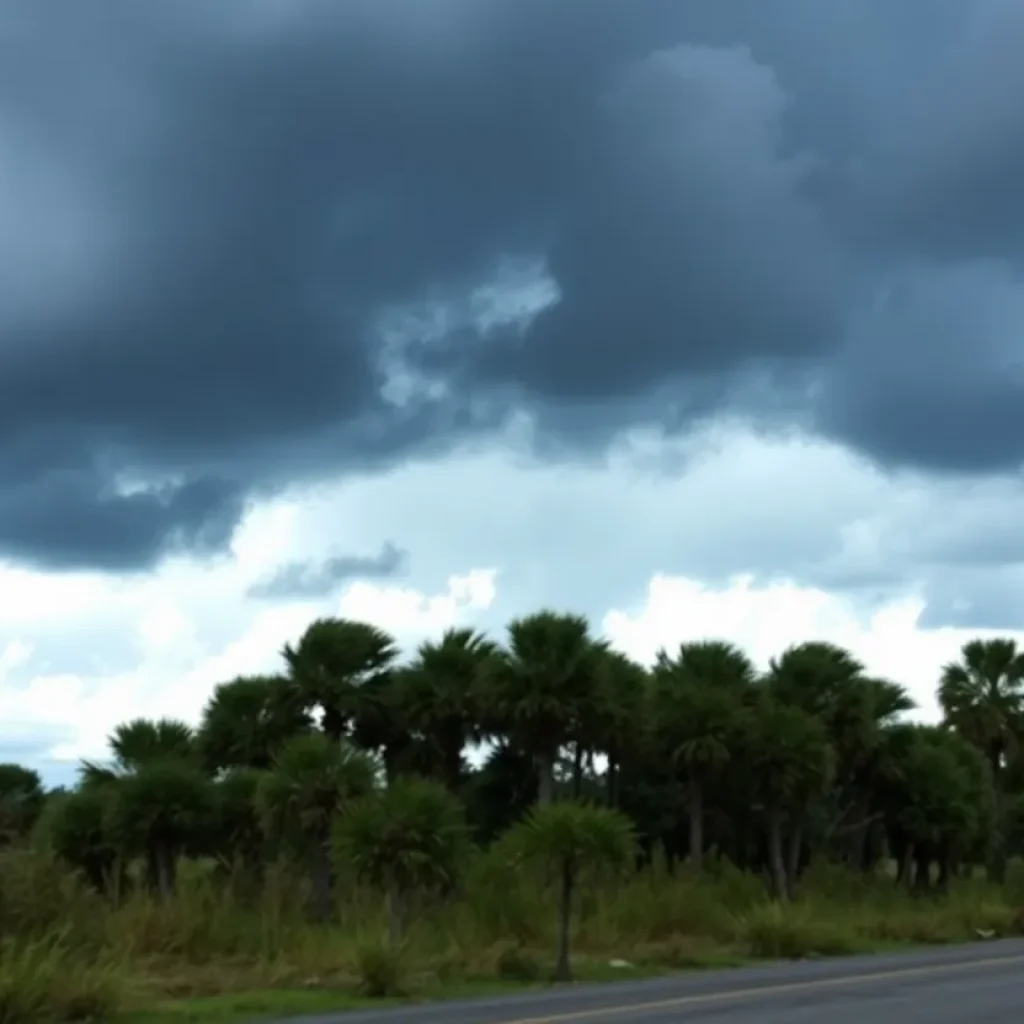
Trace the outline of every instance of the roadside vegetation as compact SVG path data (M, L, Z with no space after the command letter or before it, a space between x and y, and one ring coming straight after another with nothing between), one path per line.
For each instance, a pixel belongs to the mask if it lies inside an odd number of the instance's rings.
M0 1024L48 1020L225 1020L490 991L500 987L641 974L772 958L827 956L905 945L977 940L1024 932L1024 655L1008 640L974 641L937 681L944 722L928 727L908 720L914 705L898 682L871 677L846 650L811 642L782 651L764 673L725 641L687 644L643 668L594 637L583 618L544 611L512 622L500 643L468 630L451 630L403 660L392 637L366 623L320 619L283 652L280 675L238 679L216 687L197 728L172 720L127 722L114 731L105 763L84 763L74 790L45 792L34 771L0 764Z

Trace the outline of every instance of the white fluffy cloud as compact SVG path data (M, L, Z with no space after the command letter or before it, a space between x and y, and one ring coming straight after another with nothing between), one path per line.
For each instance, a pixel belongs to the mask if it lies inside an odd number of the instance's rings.
M851 650L872 673L904 684L918 705L918 716L931 721L938 715L934 692L943 666L956 658L965 641L982 633L954 628L924 629L918 625L924 602L914 596L894 600L868 611L843 596L789 582L775 582L759 585L751 577L739 577L722 587L708 587L697 581L679 577L656 576L650 583L645 603L634 611L613 609L603 620L604 634L620 649L640 660L649 661L660 647L671 650L682 642L711 638L727 638L741 645L761 669L788 645L811 640L832 642ZM1024 631L1013 635L1024 644Z
M813 638L845 644L876 672L905 683L929 716L939 667L984 627L1004 628L1023 594L1018 562L994 557L1012 543L1024 498L1019 485L996 481L968 489L906 477L889 478L838 448L793 437L772 439L718 427L700 438L669 447L651 438L634 438L603 462L564 467L537 465L513 444L501 452L479 451L288 496L250 511L229 555L210 563L171 560L150 576L118 579L94 574L46 575L0 566L0 759L17 756L63 778L79 756L101 756L111 726L135 715L177 715L194 721L215 682L278 666L280 648L317 616L333 614L373 621L396 635L406 649L449 625L466 623L497 633L511 616L546 606L583 612L618 646L642 660L687 638L720 637L742 644L761 665L790 643ZM378 549L389 540L409 551L407 576L390 580L352 580L329 598L271 602L246 595L251 585L285 563ZM972 605L972 594L997 582L1004 600L996 609Z

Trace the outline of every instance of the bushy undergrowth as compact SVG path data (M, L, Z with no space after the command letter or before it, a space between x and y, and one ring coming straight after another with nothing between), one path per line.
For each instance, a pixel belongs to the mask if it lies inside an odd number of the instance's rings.
M545 978L555 940L555 895L538 878L507 872L500 857L481 855L470 867L458 897L419 900L401 951L392 951L385 942L386 916L380 897L339 880L334 922L314 925L305 919L306 887L284 864L272 867L258 888L238 876L225 878L210 865L184 863L175 896L162 903L131 887L118 902L101 897L51 858L34 850L0 851L0 1024L45 1020L98 1020L165 999L275 988L323 988L375 996L394 996L481 980L532 982ZM770 903L761 880L723 864L712 864L700 879L657 863L623 882L593 883L581 893L573 946L583 970L623 959L638 968L676 968L727 963L749 958L791 958L838 955L896 943L940 943L1017 933L1024 899L1024 864L1012 864L1005 887L961 879L944 895L913 896L885 877L866 879L826 865L812 865L791 905Z

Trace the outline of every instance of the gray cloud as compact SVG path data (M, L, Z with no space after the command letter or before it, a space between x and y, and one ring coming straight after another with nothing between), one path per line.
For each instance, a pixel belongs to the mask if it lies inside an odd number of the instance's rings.
M823 431L882 463L961 473L1014 468L1024 453L1024 381L1013 356L1020 319L1024 138L1016 112L1024 98L1024 17L1007 0L878 2L611 0L317 0L283 5L263 0L95 0L87 11L52 0L10 0L0 13L0 448L0 554L43 565L145 568L170 551L222 548L249 500L324 474L379 468L495 431L516 408L534 413L545 456L599 450L621 427L642 421L680 430L721 411ZM460 301L510 259L542 261L560 299L526 324L434 331L430 338L384 339L375 327L395 305Z
M288 563L280 567L265 579L258 582L248 590L249 597L279 600L316 598L325 596L342 583L355 579L385 579L394 577L405 571L409 554L387 541L376 555L338 555L319 561L298 561Z

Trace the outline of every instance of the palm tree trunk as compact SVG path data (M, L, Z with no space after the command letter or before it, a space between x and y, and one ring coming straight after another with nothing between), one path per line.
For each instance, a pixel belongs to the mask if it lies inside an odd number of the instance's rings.
M1001 885L1005 881L1006 869L1006 860L1004 834L1004 804L1002 790L1002 747L994 747L990 753L993 785L993 814L989 845L989 857L986 871L989 881Z
M558 924L558 946L554 978L555 982L570 982L572 978L570 955L571 914L574 885L574 866L569 858L565 858L562 866Z
M572 786L573 798L577 800L582 796L583 780L583 769L584 749L582 744L577 741L574 745L573 766L573 779Z
M155 864L157 883L157 891L161 900L169 900L173 894L175 889L176 862L173 849L169 845L162 843L155 850Z
M154 896L159 895L160 887L158 852L154 846L150 845L145 851L145 864L146 888L149 893Z
M913 867L915 855L914 844L910 842L905 850L898 869L897 878L897 885L901 884L907 888L910 888L913 882Z
M462 771L463 767L462 756L464 744L461 734L457 739L449 739L445 741L445 746L442 756L442 768L444 775L444 783L452 793L458 792L462 779Z
M386 895L388 922L388 938L390 951L396 954L400 948L404 936L405 908L403 894L396 885L392 884L389 888Z
M554 757L545 753L537 755L536 761L539 779L538 806L547 806L554 802Z
M853 871L862 872L866 870L868 834L871 826L871 803L869 795L865 795L855 803L851 813L855 824L850 830L847 845L846 857L848 865Z
M931 867L932 857L930 849L917 850L915 854L912 888L915 892L923 894L928 892L931 887Z
M688 813L689 819L689 857L691 868L696 872L701 871L704 840L704 818L703 791L700 782L695 779L691 779L689 789Z
M777 810L771 810L768 817L768 855L774 897L781 902L786 902L788 898L787 879L786 868L783 853L782 824L782 814Z
M794 824L790 839L787 863L787 890L791 895L795 890L799 873L803 839L803 823L799 820Z
M309 853L309 869L311 886L309 900L309 911L313 921L326 922L332 917L331 867L327 841L314 841Z

